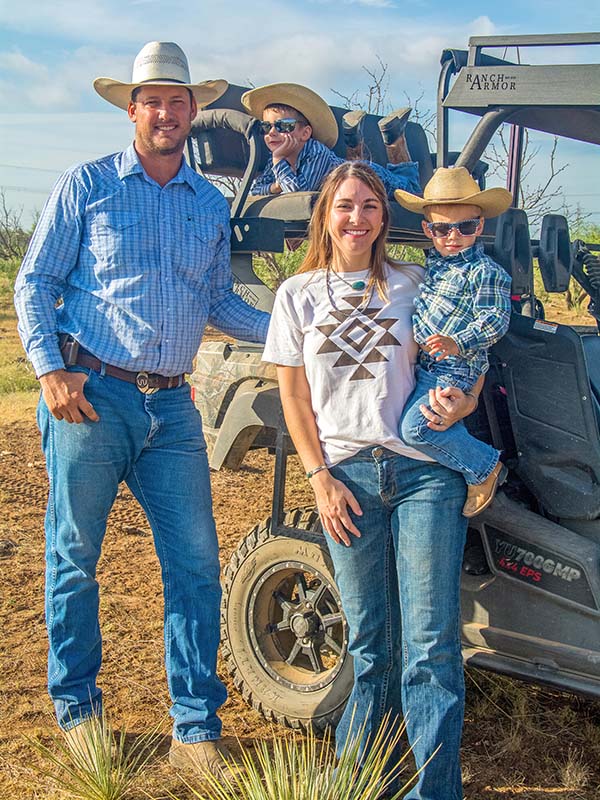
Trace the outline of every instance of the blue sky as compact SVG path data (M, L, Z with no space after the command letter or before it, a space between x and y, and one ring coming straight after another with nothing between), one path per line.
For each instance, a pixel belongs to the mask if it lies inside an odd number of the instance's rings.
M177 41L188 54L193 79L224 78L235 84L252 85L286 80L308 85L330 102L339 104L333 89L345 95L368 88L368 80L363 67L376 70L378 58L388 65L387 110L422 94L421 107L434 107L440 52L447 47L466 48L470 35L591 31L600 29L598 6L588 0L539 0L534 4L508 1L488 5L463 2L372 0L273 0L193 2L146 0L34 0L22 3L4 1L0 6L0 183L12 208L22 208L25 222L40 207L58 174L70 164L123 148L131 141L132 130L125 114L102 100L92 89L93 78L102 75L129 81L133 58L145 42L156 39ZM561 179L568 204L581 203L600 223L599 161L593 147L564 142L559 150L559 161L571 164ZM461 145L471 122L465 118L454 123L454 146ZM524 61L542 58L539 50L521 54ZM590 59L589 48L585 59L600 61L600 45Z

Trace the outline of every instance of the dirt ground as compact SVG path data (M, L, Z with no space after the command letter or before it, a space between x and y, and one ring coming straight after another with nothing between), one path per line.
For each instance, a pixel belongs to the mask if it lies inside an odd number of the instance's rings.
M47 488L46 475L32 411L0 420L0 799L5 800L54 797L52 785L35 771L41 760L24 737L37 736L50 745L55 723L45 687L46 639L43 610L43 520ZM468 700L464 740L465 793L468 800L487 800L518 797L524 800L595 800L600 797L600 703L473 671L467 671ZM111 721L131 737L162 723L163 741L139 788L154 797L166 797L168 791L190 797L180 778L168 768L165 757L169 744L168 698L163 666L161 581L148 525L140 508L125 487L118 496L110 519L98 576L101 587L101 620L104 643L104 660L100 679ZM269 515L273 464L267 453L251 453L239 472L223 471L212 474L214 504L223 564L248 530ZM230 696L223 710L224 732L235 750L237 737L244 745L274 734L273 728L243 702L220 665ZM287 508L310 503L309 489L296 465L293 489L286 501Z

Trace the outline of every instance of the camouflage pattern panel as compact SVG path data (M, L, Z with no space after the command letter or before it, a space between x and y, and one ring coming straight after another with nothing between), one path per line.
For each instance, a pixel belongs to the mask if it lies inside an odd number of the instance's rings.
M217 341L203 343L197 354L196 367L190 378L190 383L195 389L195 399L196 405L201 414L205 431L210 428L219 429L231 399L240 385L245 381L256 379L268 380L276 384L277 378L275 365L261 361L262 351L257 348L243 348Z

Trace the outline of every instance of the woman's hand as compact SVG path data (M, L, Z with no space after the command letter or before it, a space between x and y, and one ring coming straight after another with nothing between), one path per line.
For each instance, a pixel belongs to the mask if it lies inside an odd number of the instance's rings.
M328 470L322 470L311 478L310 482L314 491L318 510L323 528L335 543L343 543L347 546L352 545L348 532L357 537L362 536L351 519L347 509L358 515L362 515L362 511L358 502L350 490L340 481L332 477Z
M449 387L443 388L437 387L429 391L429 407L421 404L420 411L429 420L428 425L432 430L445 431L458 421L474 412L478 402L476 395L466 394L461 390L455 387Z

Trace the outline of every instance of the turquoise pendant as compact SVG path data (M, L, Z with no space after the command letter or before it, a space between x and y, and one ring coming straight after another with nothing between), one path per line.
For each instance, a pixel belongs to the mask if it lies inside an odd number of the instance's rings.
M357 290L364 290L366 286L365 282L361 280L360 281L356 281L351 284L351 288Z

